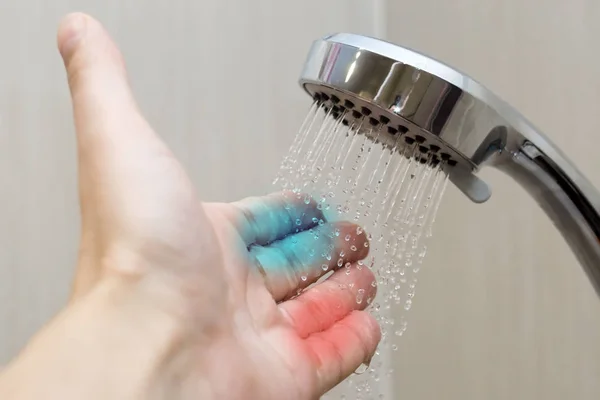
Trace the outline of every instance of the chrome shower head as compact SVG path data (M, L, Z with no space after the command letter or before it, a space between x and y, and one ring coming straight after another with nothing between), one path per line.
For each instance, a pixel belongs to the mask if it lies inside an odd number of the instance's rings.
M383 41L359 35L340 33L313 42L300 79L300 84L329 114L348 125L360 120L378 128L377 140L392 148L399 135L405 144L415 146L432 161L442 163L452 182L473 201L479 203L486 201L492 195L488 185L476 176L481 167L490 166L500 169L524 187L553 221L583 266L596 290L600 296L600 194L550 141L520 114L476 81L438 61L408 49ZM373 128L358 130L363 134L372 136Z

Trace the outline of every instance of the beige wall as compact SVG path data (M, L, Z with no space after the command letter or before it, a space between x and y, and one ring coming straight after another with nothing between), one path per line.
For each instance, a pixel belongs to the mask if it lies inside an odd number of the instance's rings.
M229 200L270 190L270 182L308 105L295 81L311 40L337 30L380 36L387 25L388 39L430 54L468 72L517 107L549 135L600 188L596 148L600 141L594 134L600 125L592 116L600 104L600 57L598 47L600 7L595 0L553 1L533 0L379 1L374 9L369 2L344 0L289 2L273 0L198 1L122 0L53 1L23 0L0 5L0 47L4 55L0 70L0 274L0 363L5 361L64 303L76 253L78 226L73 133L68 95L61 64L53 42L59 16L75 9L95 14L111 30L123 49L140 103L149 119L183 161L207 200ZM431 254L423 268L407 334L395 359L397 399L597 399L600 394L600 342L600 305L578 265L552 227L520 189L492 170L483 172L496 190L490 202L476 207L451 188L441 210Z
M399 382L398 389L404 399L600 399L600 304L576 261L553 227L523 191L505 177L494 171L483 171L494 190L493 198L485 205L473 205L452 187L441 208L431 252L422 270L409 330L396 361ZM565 151L596 186L600 188L600 160L598 154L600 122L595 115L600 106L600 49L596 43L600 34L600 4L595 0L560 1L556 0L457 0L453 1L422 0L418 1L389 1L389 40L423 51L470 74L519 109Z

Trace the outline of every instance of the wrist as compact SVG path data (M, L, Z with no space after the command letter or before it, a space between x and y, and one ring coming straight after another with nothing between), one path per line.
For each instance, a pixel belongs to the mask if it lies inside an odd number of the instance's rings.
M139 398L149 386L151 379L164 364L180 336L175 321L155 308L148 307L130 291L123 290L118 283L102 282L86 296L68 306L37 334L31 340L22 352L0 375L0 398L15 399L59 398L64 400L77 399Z

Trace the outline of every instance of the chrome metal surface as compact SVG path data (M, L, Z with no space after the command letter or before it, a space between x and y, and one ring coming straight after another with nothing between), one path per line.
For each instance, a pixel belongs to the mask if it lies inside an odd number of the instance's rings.
M491 195L488 186L475 176L477 172L483 166L492 166L506 173L527 190L558 228L586 271L596 291L600 296L600 194L551 141L514 109L480 84L462 73L440 62L414 51L383 41L363 36L343 33L329 36L313 42L299 82L306 92L323 103L323 107L334 107L341 118L365 121L381 127L379 140L391 142L396 134L404 134L411 143L419 137L423 146L446 154L442 162L446 163L453 183L475 202L485 201Z

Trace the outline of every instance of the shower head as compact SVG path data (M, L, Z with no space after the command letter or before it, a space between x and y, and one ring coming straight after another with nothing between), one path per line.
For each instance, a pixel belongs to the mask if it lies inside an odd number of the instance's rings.
M491 195L490 187L476 175L482 167L492 166L508 174L528 192L554 222L586 271L599 296L600 294L600 194L554 145L518 112L474 80L444 64L417 52L377 39L353 34L339 33L315 41L310 49L300 80L301 87L330 115L344 124L361 127L358 131L391 148L398 149L398 154L406 154L397 143L413 146L424 158L443 165L451 182L473 201L477 203L485 202Z

